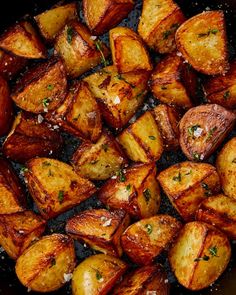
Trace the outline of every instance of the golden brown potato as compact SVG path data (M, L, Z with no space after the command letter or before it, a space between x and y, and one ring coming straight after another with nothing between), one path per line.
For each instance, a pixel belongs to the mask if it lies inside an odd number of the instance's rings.
M138 33L149 46L160 53L170 53L176 48L175 39L174 40L176 30L185 20L184 16L178 5L171 0L144 0L143 3L142 14L138 26Z
M236 185L235 181L236 173L236 137L235 137L228 141L218 155L216 163L217 171L219 175L223 191L224 191L225 195L226 195L232 198L236 199Z
M73 2L75 3L71 3L64 5L54 7L34 17L36 21L42 35L47 41L53 41L58 33L69 21L73 20L78 19L77 8L77 3Z
M217 227L224 232L229 238L236 239L236 218L235 214L236 210L236 201L222 194L210 197L203 201L199 207L196 213L196 220L208 223L213 225Z
M75 78L81 75L85 72L96 66L102 62L106 65L107 61L105 60L109 53L109 51L105 45L101 41L97 39L93 40L94 39L87 27L77 21L70 21L57 36L55 40L55 48L57 52L62 59L64 63L67 74L72 78Z
M147 163L159 160L162 154L163 150L163 143L161 135L159 129L151 112L147 111L139 118L132 124L127 128L118 136L118 140L121 145L129 158L133 161Z
M75 254L74 245L72 239L65 235L59 234L53 234L49 236L45 236L25 250L22 255L18 258L15 269L18 278L23 285L32 291L41 292L50 292L58 289L64 285L68 280L68 276L70 277L76 265L75 260L76 259Z
M152 217L141 220L129 226L121 236L122 247L126 254L130 257L133 262L140 264L147 265L153 262L153 261L163 250L167 249L178 233L181 227L181 223L176 219L168 215L157 215Z
M15 103L21 108L26 111L34 113L41 113L51 111L57 108L64 99L66 95L67 87L67 83L65 71L62 62L59 60L52 60L48 62L40 64L32 69L27 71L21 79L17 83L13 92L11 96Z
M134 7L134 0L101 0L97 2L93 0L83 0L83 11L86 23L90 30L96 35L101 35L108 31L115 26L121 22L121 20L125 18Z
M73 135L83 139L93 141L91 142L96 142L100 136L102 131L102 122L101 117L100 110L97 103L95 98L91 92L89 88L88 83L83 81L79 82L75 82L72 86L68 93L66 98L62 105L54 111L47 114L46 119L50 122L57 124L62 127L65 131Z
M216 194L220 192L220 180L215 168L212 165L204 163L183 162L174 165L166 169L159 174L158 179L161 185L161 186L173 205L185 221L193 220L197 209L200 203L205 199L211 195Z
M30 244L36 240L41 236L45 229L46 223L41 217L37 215L32 211L24 211L10 214L0 214L0 244L5 250L12 259L17 259Z
M37 33L29 22L25 21L22 21L17 23L11 27L5 32L0 36L0 48L17 56L24 57L30 59L46 58L46 49L40 39Z
M80 145L74 154L72 160L73 165L77 173L87 178L94 180L103 180L107 179L113 175L123 166L127 164L127 160L123 152L118 144L114 138L111 134L107 132L103 132L101 136L97 142L93 144L94 143L85 142Z
M49 124L43 121L43 117L40 115L37 117L33 116L28 113L18 113L11 130L5 141L3 145L3 154L8 158L17 162L24 163L29 160L37 156L40 157L53 156L57 155L61 149L63 142L62 138L59 133L57 129L54 130Z
M121 277L126 270L127 266L124 262L117 258L116 257L103 254L100 254L91 256L85 260L77 266L73 273L72 282L72 295L82 295L86 294L99 295L107 295L114 285Z
M227 44L225 24L224 15L223 11L205 11L202 13L194 16L182 24L177 31L175 38L178 50L180 51L184 59L190 63L194 69L205 74L209 75L224 74L228 69L228 63Z
M48 219L54 217L80 203L91 196L96 190L95 186L89 181L77 175L71 166L57 160L46 158L36 158L27 162L27 169L25 173L28 188L41 213L45 219Z
M150 58L143 42L139 35L129 28L125 27L116 27L109 32L109 36L112 55L113 63L116 66L119 73L124 73L137 71L142 70L148 71L152 70L152 66Z
M173 271L179 283L188 289L193 290L200 290L209 286L223 273L230 259L231 251L230 243L225 235L214 227L202 222L192 222L185 225L181 231L175 243L169 253L169 260Z
M179 125L180 131L180 145L183 152L189 160L201 161L204 160L210 156L222 142L228 134L232 129L234 125L236 117L233 113L227 110L221 106L214 104L208 104L195 107L189 110L182 118Z
M156 214L159 208L160 204L160 191L158 183L156 179L156 168L155 163L150 163L148 164L137 164L129 168L118 171L117 175L108 180L101 188L98 193L98 197L103 203L111 208L118 209L122 209L128 212L132 216L140 219L150 217Z
M110 66L104 68L99 72L93 74L83 79L88 82L91 91L92 91L98 102L103 116L107 123L111 126L115 128L120 128L124 127L133 116L136 112L143 102L145 97L149 73L145 71L142 71L138 73L133 73L119 74L115 66Z
M120 210L113 211L109 211L105 209L90 209L82 212L68 220L66 226L66 232L70 235L75 239L81 241L81 240L88 244L92 248L102 252L109 255L118 256L122 256L122 249L120 243L120 237L124 230L128 227L129 223L129 217L124 211Z
M13 105L12 101L10 97L10 93L8 85L6 81L0 76L0 136L2 136L6 134L9 130L11 126L13 119Z

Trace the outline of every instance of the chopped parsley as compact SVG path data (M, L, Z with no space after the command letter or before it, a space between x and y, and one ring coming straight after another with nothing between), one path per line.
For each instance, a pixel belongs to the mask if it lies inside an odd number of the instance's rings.
M226 101L231 95L230 91L228 89L225 93L224 91L223 97Z
M202 182L204 183L201 183L201 185L204 190L204 192L205 196L209 196L213 194L212 193L209 187L206 183Z
M128 191L128 193L131 189L131 184L128 184L126 187L126 191Z
M212 29L208 30L208 32L204 33L202 33L198 34L199 39L200 38L208 36L212 34L214 34L212 35L218 34L216 33L220 31L217 29Z
M215 127L211 128L209 132L208 133L206 140L207 141L209 141L212 137L214 133L217 129L216 125Z
M200 261L207 261L211 258L209 256L205 255L202 257L201 257L194 259L195 262Z
M171 34L172 33L171 30L165 30L167 31L163 32L163 40L169 39L168 38Z
M50 84L48 85L47 86L48 91L49 90L53 90L54 86L55 85Z
M154 140L156 140L156 137L151 135L150 137L149 135L149 139Z
M56 265L56 261L54 257L53 259L52 257L51 264L50 268Z
M108 144L102 144L102 146L101 146L104 151L107 152L108 150Z
M121 74L117 74L115 77L120 80L124 81L126 83L132 87L130 88L135 88L136 86L131 83L124 78Z
M67 41L70 45L72 42L72 41L74 33L74 29L73 28L69 26L67 29Z
M125 182L126 180L125 174L124 173L122 169L120 169L117 173L118 179L119 177L119 182Z
M192 154L192 155L194 159L194 160L199 161L201 157L200 154L199 154L195 152Z
M181 174L179 171L178 176L174 176L173 179L175 181L181 182L182 176L181 178Z
M211 246L213 247L209 248L209 252L211 256L215 257L219 257L217 255L217 253L218 250L216 246Z
M64 199L64 191L62 190L60 190L58 194L58 199L60 204L62 204Z
M150 224L146 224L145 227L147 231L148 234L150 235L152 233L153 229L152 225Z
M150 189L146 188L143 192L143 194L147 203L148 203L151 198L151 194Z
M20 168L20 172L23 173L30 171L29 170L27 167L23 166Z
M194 125L188 128L188 134L193 137L194 136L194 132L199 128L200 128L200 125L196 124L198 125Z
M49 99L51 98L44 98L42 101L43 107L47 108L48 107L51 100Z
M98 41L95 41L95 45L97 50L100 52L101 56L101 60L103 64L105 67L109 65L109 63L106 59L104 55L103 51L102 47L103 48L102 42L100 40L96 40Z
M96 279L99 281L101 281L103 277L101 272L98 270L96 270Z

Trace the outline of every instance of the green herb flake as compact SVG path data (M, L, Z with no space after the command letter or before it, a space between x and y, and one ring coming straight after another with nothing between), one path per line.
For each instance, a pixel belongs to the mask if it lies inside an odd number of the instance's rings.
M132 87L130 88L135 88L136 86L131 83L124 78L121 74L117 74L115 77L120 80L124 81L126 83Z
M103 52L103 46L101 41L99 40L95 41L95 43L96 49L100 52L101 56L101 60L103 64L105 67L109 65L109 63L106 59Z
M128 193L131 189L131 184L128 184L126 187L126 191L128 191Z
M179 171L178 176L174 176L172 179L175 181L181 182L182 176L181 178L181 174Z
M55 258L52 258L50 268L56 265L56 261Z
M200 261L207 261L211 258L209 256L205 255L202 257L201 257L194 259L195 262Z
M179 28L180 24L179 23L175 23L171 25L171 29L173 30L177 30Z
M43 161L45 162L42 162L42 167L45 167L43 168L51 166L51 163L47 161Z
M60 204L62 204L64 199L64 191L62 190L60 190L58 194L58 199Z
M185 173L185 175L189 175L192 174L192 170L189 170L189 171Z
M143 194L147 203L148 203L151 198L151 193L150 189L146 188L143 192Z
M126 181L126 177L122 169L120 169L117 173L118 179L119 177L119 182L125 182Z
M211 128L209 132L208 133L206 140L207 141L209 141L212 137L214 133L217 129L216 125L215 127Z
M199 154L195 152L192 154L192 155L194 159L194 160L199 161L201 157L200 154Z
M50 84L48 85L47 86L48 91L49 90L53 90L54 89L54 85Z
M20 168L20 172L24 174L24 173L29 171L29 169L27 167L23 166Z
M199 128L200 128L200 125L197 124L197 125L190 126L188 129L188 134L193 137L194 136L194 132Z
M228 89L225 93L224 91L223 97L226 101L231 95L230 91Z
M96 278L99 282L100 281L103 279L102 273L98 270L96 270Z
M217 29L212 29L208 30L208 32L198 34L199 39L200 38L205 37L211 35L211 34L215 35L220 31Z
M208 185L209 184L207 184L203 182L202 184L201 182L201 185L204 190L204 192L205 196L209 196L213 194L212 193Z
M102 146L101 146L104 151L107 152L108 150L108 144L102 144Z
M145 227L147 231L148 234L150 235L152 233L153 229L152 225L150 224L146 224Z
M165 30L167 31L163 32L162 37L163 35L163 40L169 39L167 38L172 34L171 30Z
M149 135L149 139L152 140L156 140L156 137L151 135L150 137Z
M69 26L67 29L67 41L70 45L72 42L72 41L74 33L74 29L73 28Z
M220 256L217 256L217 252L218 250L216 246L211 246L213 247L209 248L209 252L212 257L218 257Z
M46 108L48 107L51 100L49 99L51 98L44 98L42 101L43 107Z

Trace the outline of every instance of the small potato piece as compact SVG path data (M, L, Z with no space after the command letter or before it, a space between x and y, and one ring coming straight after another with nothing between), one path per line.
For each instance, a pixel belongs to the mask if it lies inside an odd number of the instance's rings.
M58 32L70 21L78 18L77 9L77 4L75 3L70 3L68 4L52 8L34 17L36 21L42 35L47 41L53 41L55 38Z
M63 142L62 138L57 130L52 129L49 124L43 121L43 116L41 119L40 115L37 117L33 116L28 113L19 113L15 119L13 126L11 131L7 137L3 145L3 152L6 157L17 162L24 163L29 160L35 157L53 156L57 155L61 149Z
M153 261L163 250L167 249L178 233L182 225L178 220L168 215L157 215L146 219L143 219L129 226L123 234L121 238L122 246L126 254L130 257L133 262L140 264L147 265L153 262Z
M171 267L179 283L188 289L193 290L200 290L209 286L221 275L227 266L231 255L231 249L230 244L227 238L224 234L214 227L202 222L192 222L185 225L181 231L175 243L169 253L169 259Z
M184 16L178 5L171 0L144 0L143 3L142 14L139 22L138 29L139 34L148 45L156 51L160 53L170 53L176 48L175 39L174 40L176 30L185 20Z
M228 237L232 239L236 239L236 218L235 214L236 210L236 201L222 194L210 197L203 201L199 207L196 213L196 220L204 222L211 224L215 226L224 232Z
M105 45L99 40L93 40L90 32L87 27L77 21L70 21L57 36L55 40L55 48L57 52L62 59L64 63L67 74L70 78L75 78L81 75L87 71L101 63L101 61L107 64L105 59L108 55L109 51Z
M178 56L176 52L167 56L158 63L152 75L151 80L151 90L155 97L160 101L167 104L171 105L175 105L185 109L192 107L192 103L191 99L194 99L196 94L197 88L197 77L195 73L192 69L190 65L184 62L182 58Z
M117 174L117 176L110 179L102 186L98 193L98 197L103 203L111 208L124 210L134 217L141 219L149 217L156 215L160 205L160 191L158 183L156 179L156 167L154 162L149 164L141 164L135 165L129 168L124 170L120 170Z
M26 72L22 78L16 84L15 88L11 96L15 103L21 108L26 111L34 113L41 113L51 111L57 108L64 99L66 95L67 87L67 83L65 71L62 62L59 60L52 60L50 61L39 65Z
M114 285L121 277L126 270L127 266L124 262L117 258L116 257L103 254L97 254L89 257L77 266L73 273L72 282L72 295L83 295L87 294L98 295L107 295Z
M227 110L221 106L214 104L208 104L195 107L189 110L182 118L179 125L180 129L180 145L183 152L189 160L201 161L207 159L217 148L222 142L228 134L232 129L234 125L236 116L231 112Z
M223 74L228 70L227 38L226 33L224 15L223 11L211 11L205 12L194 16L182 24L176 33L175 37L178 50L182 53L184 59L190 63L194 69L204 74L210 75Z
M93 144L94 143L85 142L81 145L79 147L74 154L72 160L73 165L77 173L83 176L92 180L103 180L107 179L113 175L123 166L127 164L127 160L123 152L118 144L114 138L110 133L103 132L101 136L97 142Z
M41 217L37 215L32 211L23 211L19 212L10 214L4 214L0 215L0 244L5 250L12 259L17 259L22 253L32 242L36 240L41 236L45 229L46 223Z
M148 71L152 70L152 65L148 53L142 40L140 36L131 29L126 27L116 27L109 32L109 36L111 49L112 54L113 64L115 64L117 68L119 73L124 73L137 71L142 70Z
M6 134L9 130L11 126L13 119L13 105L12 101L10 97L10 93L8 85L6 81L0 76L0 136L2 136Z
M33 291L46 293L57 290L66 283L66 275L71 274L74 269L76 264L75 259L76 261L74 246L72 239L66 235L58 234L54 234L45 236L25 250L22 255L18 258L15 269L18 278L24 286Z
M90 30L96 35L102 35L121 22L121 20L125 18L134 7L134 0L100 0L99 3L93 0L83 0L83 11L86 23Z
M112 126L114 128L120 128L124 127L133 116L142 104L144 100L146 92L149 73L145 71L134 73L119 74L115 66L110 66L104 68L99 72L93 74L89 76L84 79L89 85L90 89L93 93L97 100L99 104L102 114L108 125Z
M219 177L216 171L215 167L209 164L201 163L187 162L183 162L174 165L166 169L159 174L158 179L161 185L161 186L173 205L185 221L193 220L197 209L200 203L204 200L211 195L214 195L220 192L220 182Z
M163 150L163 143L161 135L159 129L151 112L147 111L139 118L119 135L118 138L119 143L121 144L128 157L133 161L147 163L159 160L162 154Z
M236 177L236 137L235 137L228 141L218 155L216 163L217 171L219 175L223 191L224 191L225 195L232 198L236 199L236 185L235 181Z
M71 166L57 160L46 158L35 158L26 163L28 169L25 173L28 188L41 213L45 219L52 218L80 203L90 197L96 190L95 186L89 181L77 175Z
M70 235L75 239L81 241L81 240L88 244L92 248L102 252L109 255L118 256L122 256L122 249L120 243L120 237L124 230L128 227L129 223L129 217L124 211L120 210L113 211L109 211L105 209L92 209L84 211L73 217L67 222L66 227L66 232Z
M40 38L30 23L26 21L21 22L17 23L11 27L5 32L0 36L0 48L17 56L24 57L29 59L33 59L46 58L46 49L40 39Z

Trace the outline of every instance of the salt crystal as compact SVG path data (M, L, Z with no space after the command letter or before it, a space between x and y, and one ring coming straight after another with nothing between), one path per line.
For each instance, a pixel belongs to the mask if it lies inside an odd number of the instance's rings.
M37 119L39 124L41 124L43 122L44 118L41 114L39 114Z
M72 273L64 273L63 277L64 275L64 282L69 282L72 278Z
M120 100L119 96L116 96L113 102L115 104L120 104Z

